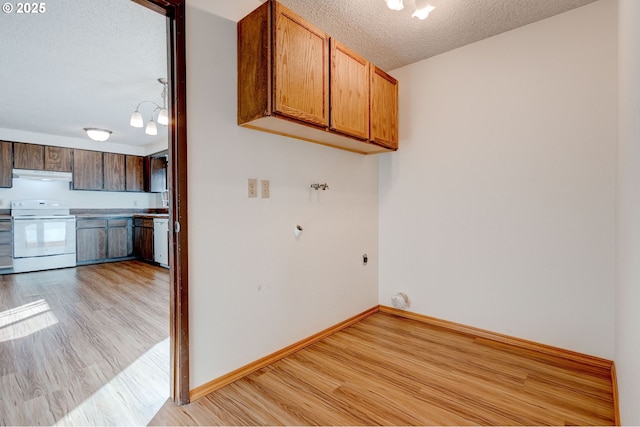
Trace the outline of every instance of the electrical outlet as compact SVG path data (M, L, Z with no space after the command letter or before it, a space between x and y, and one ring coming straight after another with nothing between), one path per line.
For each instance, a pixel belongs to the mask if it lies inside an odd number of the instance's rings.
M257 179L248 179L248 196L249 198L253 198L257 197L258 188L257 187Z
M264 198L269 198L270 196L270 181L268 180L261 180L261 197Z

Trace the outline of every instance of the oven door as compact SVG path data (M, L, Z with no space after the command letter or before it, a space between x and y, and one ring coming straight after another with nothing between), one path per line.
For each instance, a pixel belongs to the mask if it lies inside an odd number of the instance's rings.
M32 216L28 217L13 217L14 241L14 258L36 257L45 256L67 254L75 254L76 250L76 222L74 216L61 216L57 217L53 216L45 217Z

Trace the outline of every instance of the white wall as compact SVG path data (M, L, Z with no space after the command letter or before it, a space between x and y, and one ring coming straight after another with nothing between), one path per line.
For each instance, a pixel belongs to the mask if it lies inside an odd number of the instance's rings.
M640 337L640 166L640 148L638 144L640 140L640 3L636 0L619 0L619 136L618 143L617 258L616 319L616 340L615 359L619 385L621 413L622 422L626 425L640 425Z
M69 182L51 182L35 181L22 178L13 178L13 188L0 188L0 209L9 209L12 200L39 199L66 200L72 209L100 209L131 208L135 209L144 208L162 208L161 194L154 193L132 192L81 191L77 190L69 190Z
M189 220L190 385L192 389L377 305L377 223L377 159L296 140L238 127L236 120L236 24L201 10L187 1L187 72ZM247 199L247 178L271 180L271 199ZM326 181L331 188L325 192L309 189L310 183ZM297 241L292 230L297 223L305 228ZM364 252L370 256L369 266L361 265Z
M415 312L607 358L614 358L614 269L616 98L616 1L604 0L394 71L400 82L400 151L380 156L379 187L380 209L380 303L390 305L390 296L399 290L409 294Z

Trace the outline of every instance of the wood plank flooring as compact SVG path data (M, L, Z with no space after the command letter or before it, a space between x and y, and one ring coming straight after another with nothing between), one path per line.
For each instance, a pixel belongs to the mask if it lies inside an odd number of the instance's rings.
M510 346L449 331L387 314L377 313L354 325L184 407L166 403L149 424L156 425L611 425L615 422L610 371L524 352Z
M169 281L168 270L136 261L128 261L39 272L0 276L0 425L145 425L169 397Z

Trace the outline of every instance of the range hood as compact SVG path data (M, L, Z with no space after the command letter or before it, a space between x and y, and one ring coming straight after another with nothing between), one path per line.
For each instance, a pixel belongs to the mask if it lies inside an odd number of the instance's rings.
M14 178L20 178L43 181L59 181L72 182L72 172L66 172L46 171L38 170L13 169L12 174Z

